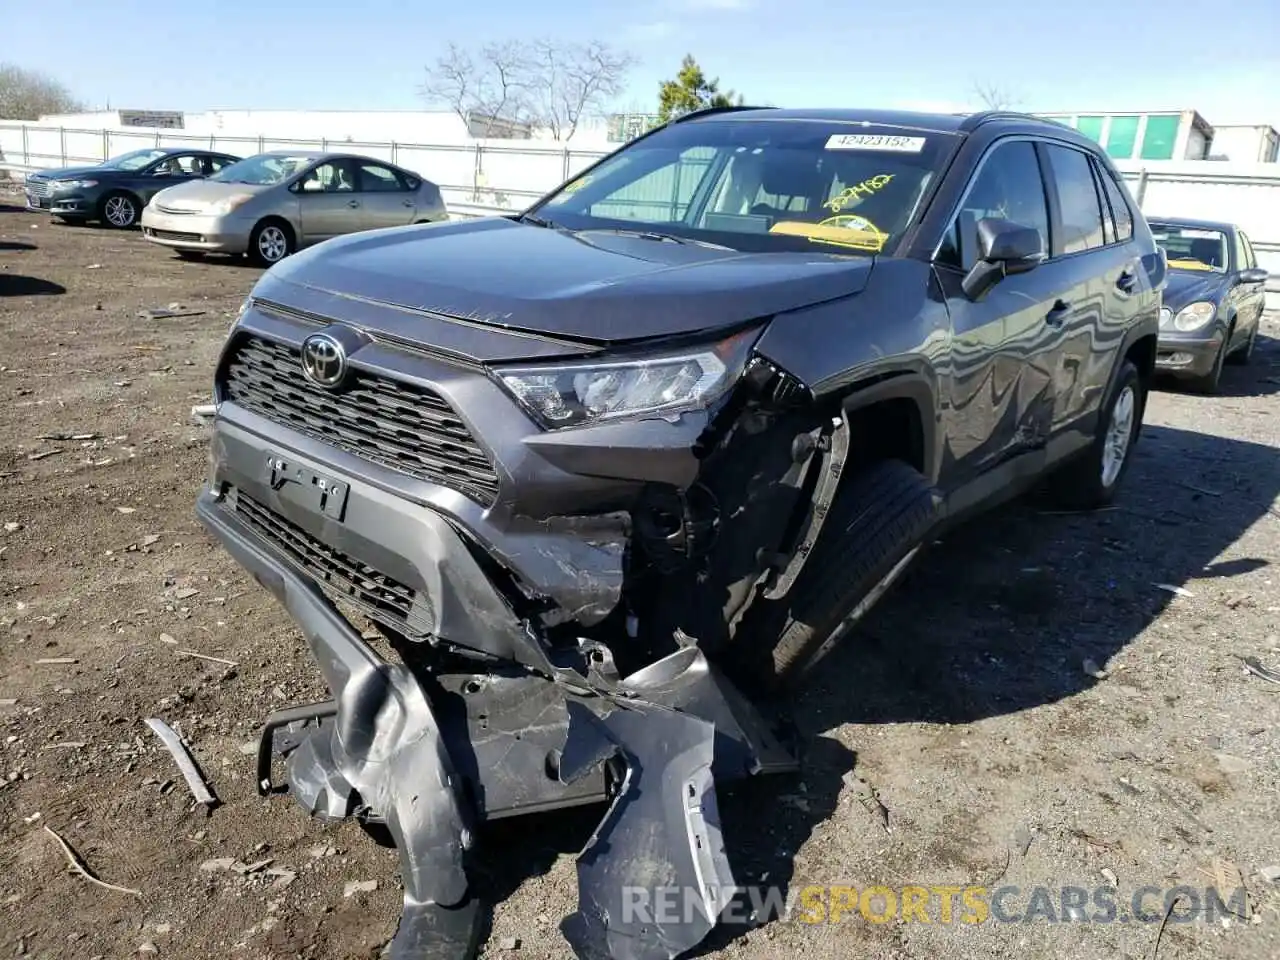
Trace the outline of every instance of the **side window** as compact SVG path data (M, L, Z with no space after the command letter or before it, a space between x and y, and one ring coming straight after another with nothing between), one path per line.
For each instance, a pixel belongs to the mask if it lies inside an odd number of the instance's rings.
M300 183L299 189L305 193L354 192L354 185L350 169L346 161L331 161L318 166L307 174Z
M403 192L405 188L396 173L390 169L379 164L363 163L358 166L360 190L366 192Z
M217 173L227 166L236 161L228 157L213 156L209 158L210 168L213 173Z
M1246 269L1249 267L1247 250L1245 246L1245 239L1243 234L1238 229L1235 233L1235 260L1234 269L1237 271Z
M1243 241L1246 253L1246 258L1245 267L1250 269L1257 266L1255 254L1251 242L1245 233L1241 232L1240 235Z
M1102 175L1099 170L1096 160L1091 160L1090 165L1094 180L1094 187L1101 200L1101 209L1103 229L1103 239L1105 245L1111 245L1116 243L1116 224L1110 203L1105 198L1105 192L1101 180Z
M591 206L589 212L591 216L646 222L677 222L684 219L692 200L709 169L716 153L715 147L692 147L681 154L677 162L663 166L596 200Z
M1113 215L1118 241L1125 242L1133 238L1133 216L1122 189L1108 171L1100 168L1098 173Z
M1091 170L1091 162L1086 154L1076 149L1048 144L1046 149L1059 201L1061 223L1055 233L1054 255L1069 254L1102 247L1105 239L1100 201Z
M976 261L976 224L986 217L1004 219L1038 230L1047 252L1049 248L1049 218L1044 185L1034 145L1029 141L1014 141L997 146L987 155L966 194L956 218L948 230L939 250L939 262L968 271Z

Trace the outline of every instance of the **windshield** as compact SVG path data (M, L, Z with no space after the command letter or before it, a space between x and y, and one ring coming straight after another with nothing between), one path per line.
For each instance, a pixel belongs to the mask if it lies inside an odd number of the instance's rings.
M241 183L259 185L268 185L280 183L313 162L313 158L288 156L277 154L262 154L230 164L207 179L215 181Z
M1227 239L1223 231L1195 228L1152 222L1151 227L1155 241L1166 253L1170 269L1205 271L1223 273L1227 270L1228 258Z
M142 149L123 154L110 159L102 165L105 167L127 171L134 171L139 170L156 160L166 155L168 151L157 149Z
M808 250L867 255L890 248L907 228L956 138L933 132L905 135L897 128L834 122L724 119L680 123L641 139L541 202L532 212L540 219L570 230L628 230L712 243L752 252Z

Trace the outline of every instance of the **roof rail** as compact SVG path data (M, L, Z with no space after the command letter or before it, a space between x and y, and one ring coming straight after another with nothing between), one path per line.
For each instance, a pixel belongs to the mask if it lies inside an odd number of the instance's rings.
M999 120L1030 120L1043 122L1043 119L1027 113L1007 110L988 110L969 115L960 125L959 129L963 132L970 132L984 123Z
M680 115L668 121L668 125L679 123L706 116L721 113L752 110L771 109L770 107L739 105L710 106L697 109Z

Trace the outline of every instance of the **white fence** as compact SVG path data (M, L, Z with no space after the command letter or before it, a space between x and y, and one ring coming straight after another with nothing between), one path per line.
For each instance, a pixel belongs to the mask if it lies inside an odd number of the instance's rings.
M0 122L0 169L19 171L93 164L122 153L146 147L189 146L223 151L244 157L270 150L343 150L386 160L418 173L439 185L446 202L488 205L510 210L522 209L602 156L604 152L538 144L527 141L478 141L470 144L446 145L318 139L290 139L204 135L157 129L86 130L43 125Z
M90 164L132 149L161 146L198 146L244 156L273 149L348 150L394 162L437 182L451 210L464 217L520 209L605 155L602 151L537 144L529 141L484 141L455 145L291 139L206 135L151 129L85 130L37 124L0 122L0 169L23 170ZM1177 216L1230 221L1239 224L1250 236L1261 265L1270 269L1269 306L1280 309L1280 165L1207 161L1118 162L1143 211L1149 216Z

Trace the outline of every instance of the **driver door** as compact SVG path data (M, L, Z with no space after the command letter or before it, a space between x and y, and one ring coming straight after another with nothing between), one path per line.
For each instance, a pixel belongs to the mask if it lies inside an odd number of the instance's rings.
M1001 218L1039 231L1045 252L1050 251L1050 215L1044 175L1036 142L1026 139L997 141L980 160L935 257L935 267L951 322L951 369L944 411L948 448L944 454L944 484L954 490L1018 455L1046 447L1056 416L1057 385L1071 280L1051 258L1028 272L1002 278L975 302L962 291L961 281L976 262L976 223L983 218Z
M350 161L340 159L325 162L313 167L292 188L299 198L299 216L302 229L301 244L311 244L363 228L360 195L356 189L356 174Z

